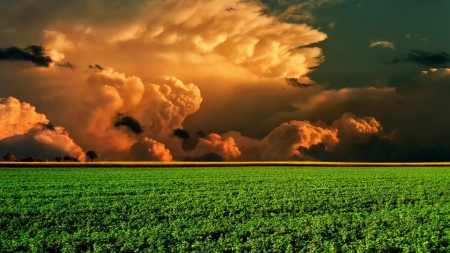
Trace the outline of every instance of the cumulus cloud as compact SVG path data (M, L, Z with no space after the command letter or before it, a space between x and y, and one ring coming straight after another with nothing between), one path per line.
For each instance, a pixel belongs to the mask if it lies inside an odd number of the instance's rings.
M78 157L80 161L85 161L85 155L83 151L67 134L62 127L57 127L53 130L38 128L34 128L24 134L16 135L0 140L0 153L13 152L17 158L21 159L32 156L30 157L52 160L57 156L70 155L68 156Z
M388 48L394 50L395 50L395 47L394 42L388 41L372 41L369 46L370 48L377 47Z
M25 158L31 156L52 159L56 156L64 155L79 156L79 160L84 160L83 150L70 138L64 128L50 124L49 121L44 114L37 113L35 108L28 103L22 102L15 98L11 97L0 99L0 152L11 152L15 153L17 157Z
M48 48L47 53L52 60L52 62L58 62L62 61L65 57L65 54L62 53L62 51L73 50L74 47L72 42L67 39L66 35L60 32L51 30L44 30L43 33L43 44L45 48ZM68 67L69 66L74 66L69 63ZM63 64L59 66L65 66Z
M204 138L200 138L196 146L195 150L191 152L191 156L196 157L200 157L211 152L213 152L221 156L225 160L230 161L228 160L233 160L241 155L241 151L240 151L232 137L224 138L217 134L212 133Z
M107 67L104 68L90 74L82 88L75 96L79 98L80 106L71 108L65 120L69 121L75 114L80 119L70 127L74 133L74 137L80 145L85 146L100 152L106 160L113 156L125 159L125 155L137 140L135 135L129 133L140 134L144 133L148 138L160 142L171 142L165 138L170 135L174 128L181 128L185 117L195 112L199 109L202 98L198 87L191 83L187 84L171 76L164 76L151 83L144 84L141 78L124 74ZM123 131L122 126L131 131Z
M249 1L244 2L236 0L225 2L217 0L209 1L180 1L156 1L147 10L147 18L137 20L125 27L118 27L111 31L98 27L99 31L109 43L117 44L121 48L128 51L142 51L133 53L138 63L143 62L142 53L151 51L157 59L175 64L195 65L204 67L206 62L222 66L222 70L216 68L216 72L234 68L242 68L235 73L241 74L242 70L248 71L256 76L273 78L284 77L300 77L305 76L310 72L310 68L319 65L323 60L321 49L316 47L308 48L304 46L321 41L327 38L325 34L304 24L291 24L280 22L277 18L261 14L261 6ZM234 11L225 11L229 6L233 6ZM165 15L156 15L156 13L165 13Z
M341 118L333 122L333 126L338 130L338 138L355 143L367 143L372 135L382 133L383 129L380 122L373 117L368 117L358 118L355 114L351 113L345 113Z
M50 122L46 117L46 115L36 112L36 108L25 102L21 102L17 99L13 97L9 97L7 98L0 98L0 140L16 135L24 134L34 127L39 124L47 124Z
M176 128L182 128L182 123L187 116L196 112L200 107L202 101L202 97L199 88L195 85L191 83L185 84L180 80L171 76L165 76L157 80L158 84L149 84L145 86L145 90L142 95L142 98L136 106L136 107L130 110L130 113L140 120L146 130L155 135L162 133L169 133Z
M261 5L251 1L152 1L144 3L131 2L127 4L99 1L94 4L89 1L81 0L75 4L70 3L68 7L56 5L51 13L46 8L31 2L16 13L26 14L29 7L41 8L43 13L32 26L39 33L33 41L41 40L51 61L48 65L87 66L88 70L76 68L72 71L41 71L37 69L15 70L13 79L0 74L1 81L8 80L8 88L0 93L10 92L11 87L20 87L21 96L45 109L45 115L58 125L63 125L77 144L87 150L96 150L106 159L130 153L131 147L141 146L141 159L167 159L168 153L174 159L182 159L189 155L191 159L234 160L306 159L300 148L311 148L321 144L328 152L345 142L354 145L365 145L372 142L373 135L381 139L381 123L387 130L397 123L393 112L402 112L400 103L419 104L421 100L412 87L400 88L347 88L334 90L318 84L307 89L281 88L287 77L301 84L315 83L308 78L308 73L323 60L321 49L307 46L325 39L325 34L305 24L285 23L274 17L263 14L265 10ZM139 140L132 132L114 127L117 111L137 121L148 141ZM190 135L188 146L186 139L173 138L173 129L203 130L207 133L227 133L198 136ZM352 115L335 121L347 111L374 118L358 118ZM19 28L23 21L11 16L15 27ZM321 119L327 124L312 124ZM9 9L8 3L0 3L5 9ZM302 12L299 8L290 14Z
M339 140L337 136L337 130L332 128L325 128L313 125L307 121L294 121L282 124L269 133L266 137L262 139L258 145L260 150L261 154L263 160L290 160L294 157L301 157L301 154L298 150L299 147L309 147L318 143L323 143L326 145L332 145L338 142Z
M263 160L269 161L278 160L284 161L289 160L330 160L332 157L346 159L345 156L351 157L352 156L348 151L349 147L369 145L375 136L381 140L388 142L393 139L393 134L389 135L384 135L381 123L372 117L364 117L360 118L352 113L344 113L340 119L336 120L330 125L320 121L313 124L308 121L292 121L282 124L271 131L267 136L260 140L247 137L236 131L231 131L222 135L222 138L233 138L241 152L238 160L246 161ZM385 146L390 145L389 142Z
M164 161L164 162L173 160L169 150L165 148L165 145L149 138L145 137L141 141L137 142L131 146L130 151L131 156L132 160L141 161Z

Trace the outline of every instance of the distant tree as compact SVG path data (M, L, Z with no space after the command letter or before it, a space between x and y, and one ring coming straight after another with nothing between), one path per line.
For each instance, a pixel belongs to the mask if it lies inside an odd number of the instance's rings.
M77 158L79 158L80 154L78 157L70 157L70 161L75 162L82 162Z
M29 157L25 159L20 159L21 162L35 162L36 161L33 157Z
M71 161L71 158L73 157L69 156L64 156L63 158L65 162L67 161Z
M15 155L11 152L8 153L3 157L5 161L16 161L16 159Z
M37 158L36 161L39 162L43 162L43 159L39 158Z
M59 156L54 159L58 162L61 162L62 158L62 157Z
M95 151L88 151L87 150L86 155L91 161L92 163L93 161L93 160L98 158L99 156L100 158L100 154Z

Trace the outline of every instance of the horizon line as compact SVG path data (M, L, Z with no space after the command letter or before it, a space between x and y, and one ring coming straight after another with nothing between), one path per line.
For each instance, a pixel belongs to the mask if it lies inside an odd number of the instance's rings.
M163 162L141 161L117 161L71 162L58 162L54 161L44 162L18 162L0 161L0 168L15 167L230 167L265 166L291 166L314 167L322 166L323 167L372 167L376 166L381 167L405 167L412 166L416 167L443 166L450 166L450 162L324 162L302 161L298 161L290 162L286 161L244 162L193 162L177 161Z

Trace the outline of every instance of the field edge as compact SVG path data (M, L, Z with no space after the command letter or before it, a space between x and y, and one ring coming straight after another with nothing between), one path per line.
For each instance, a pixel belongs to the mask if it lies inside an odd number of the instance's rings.
M113 162L0 162L0 168L11 167L225 167L272 166L316 167L446 167L446 166L450 167L450 162L435 162L429 163L425 162L419 163L380 163L358 162L277 162L118 162Z

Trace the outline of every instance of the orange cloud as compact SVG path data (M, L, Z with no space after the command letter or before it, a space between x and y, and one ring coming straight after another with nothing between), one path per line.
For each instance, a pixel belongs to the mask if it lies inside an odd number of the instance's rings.
M232 137L222 138L220 135L212 133L207 136L207 138L200 138L195 150L190 153L193 157L199 157L211 152L217 153L225 159L223 160L232 160L240 156L241 152L237 146L233 138Z
M309 121L295 121L295 120L288 123L284 123L270 132L267 136L260 141L258 145L263 160L291 160L293 156L301 157L301 154L298 150L299 147L304 147L308 148L313 145L320 143L324 143L327 145L333 145L339 141L337 136L338 130L331 128L324 128L312 125Z
M38 153L40 157L52 159L56 156L66 155L77 156L83 161L85 157L83 151L68 135L63 127L48 125L49 122L44 114L37 113L34 106L24 102L21 103L18 99L11 97L5 99L0 99L0 134L0 152L14 152L17 157L34 156Z
M344 139L353 143L357 143L361 144L363 143L367 143L372 135L382 133L383 129L380 122L373 117L368 117L358 118L355 114L351 113L345 113L341 118L333 122L332 126L338 129L338 135L340 139Z
M141 141L137 142L131 146L130 150L131 158L132 160L143 161L171 161L172 157L169 150L165 148L165 145L149 138L145 137Z
M21 102L17 99L13 97L9 97L7 98L0 98L0 140L16 135L20 135L26 133L35 126L40 123L48 125L49 121L44 114L37 113L35 107L30 105L29 103Z
M175 128L180 127L185 117L195 112L199 109L202 99L199 89L193 83L185 84L172 76L165 76L156 81L160 84L144 84L139 77L126 75L115 71L111 68L104 68L103 70L91 74L87 79L85 87L78 96L81 102L80 106L72 108L70 115L79 117L79 121L75 123L78 127L76 131L76 139L80 144L97 150L101 153L127 152L133 144L137 141L137 137L114 127L113 122L117 112L134 117L142 126L145 134L150 138L164 139Z

